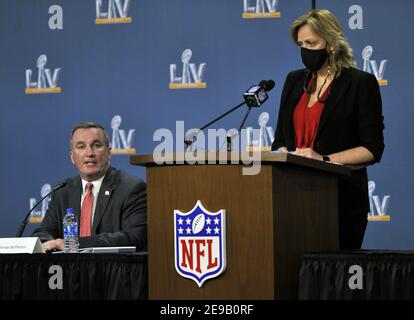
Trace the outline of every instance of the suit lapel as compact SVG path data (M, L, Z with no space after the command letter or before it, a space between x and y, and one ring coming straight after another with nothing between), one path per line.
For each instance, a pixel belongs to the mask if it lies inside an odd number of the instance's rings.
M68 206L69 208L73 208L76 216L78 220L78 225L80 222L80 213L81 209L80 206L82 189L82 185L80 177L74 177L70 183L70 188ZM66 215L66 212L62 213Z
M99 225L104 215L109 201L115 188L116 170L110 167L103 181L98 195L94 216L93 223L92 234L96 234Z
M322 112L318 129L317 135L319 135L329 118L329 117L336 108L339 102L347 91L350 84L350 79L349 74L347 70L343 70L340 76L332 82L332 87L326 103Z

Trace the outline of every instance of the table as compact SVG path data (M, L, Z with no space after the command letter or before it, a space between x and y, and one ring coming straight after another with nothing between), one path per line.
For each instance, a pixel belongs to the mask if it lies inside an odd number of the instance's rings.
M86 300L93 299L121 299L125 300L136 299L148 299L148 258L146 253L126 254L96 254L81 253L73 254L0 254L0 299L4 300L27 299L51 299L55 300L72 299Z

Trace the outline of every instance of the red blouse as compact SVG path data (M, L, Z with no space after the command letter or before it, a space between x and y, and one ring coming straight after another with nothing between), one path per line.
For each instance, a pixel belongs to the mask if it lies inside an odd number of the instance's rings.
M294 111L293 117L293 121L294 125L296 138L295 139L296 144L296 148L314 148L314 144L320 120L320 117L324 107L324 103L322 103L317 100L311 107L307 107L310 97L310 95L304 92ZM321 101L325 100L330 88L331 83L320 98Z

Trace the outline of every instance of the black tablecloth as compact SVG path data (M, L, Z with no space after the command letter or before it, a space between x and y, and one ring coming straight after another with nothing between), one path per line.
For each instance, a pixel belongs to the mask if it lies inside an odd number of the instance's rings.
M362 251L326 254L316 253L305 254L299 276L299 299L395 299L414 299L414 252L392 251ZM350 273L350 267L354 265L360 266L363 273L363 289L351 289L349 285L349 281L352 276L356 274L354 271Z
M0 299L148 299L148 278L147 255L105 254L84 254L4 254L0 255ZM48 282L57 283L52 277L58 275L57 268L49 268L53 266L60 266L62 273L62 289L51 289Z

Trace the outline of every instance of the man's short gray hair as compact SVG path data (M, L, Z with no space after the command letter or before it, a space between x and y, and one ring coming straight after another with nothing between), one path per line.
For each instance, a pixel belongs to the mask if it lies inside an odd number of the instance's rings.
M104 142L107 148L108 146L109 148L109 137L104 127L98 123L92 122L80 122L73 127L70 140L70 145L72 149L72 139L75 132L76 131L79 129L84 129L95 128L100 129L103 131L104 137Z

